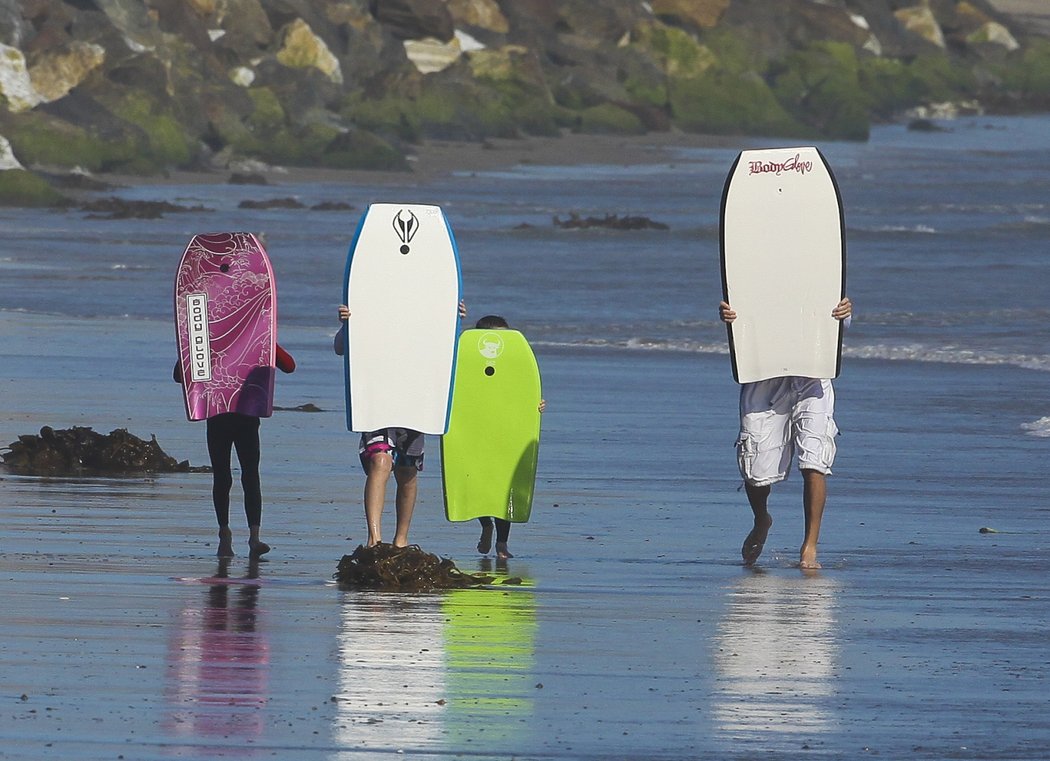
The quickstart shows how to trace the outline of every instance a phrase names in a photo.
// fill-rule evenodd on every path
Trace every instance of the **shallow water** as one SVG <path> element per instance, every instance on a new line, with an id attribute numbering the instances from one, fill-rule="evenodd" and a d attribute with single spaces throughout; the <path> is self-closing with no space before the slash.
<path id="1" fill-rule="evenodd" d="M 239 556 L 219 575 L 207 474 L 125 479 L 42 479 L 2 475 L 0 492 L 0 757 L 18 759 L 304 758 L 734 759 L 787 758 L 1045 759 L 1050 752 L 1045 696 L 1050 678 L 1047 503 L 1045 482 L 1047 347 L 1041 284 L 1046 277 L 1046 177 L 1025 136 L 1047 120 L 955 124 L 952 134 L 916 135 L 886 128 L 866 146 L 823 145 L 842 187 L 850 239 L 850 292 L 858 308 L 837 386 L 841 436 L 820 545 L 824 571 L 803 575 L 795 566 L 802 525 L 798 476 L 773 490 L 774 527 L 758 570 L 742 569 L 738 552 L 750 518 L 735 466 L 736 394 L 717 319 L 717 202 L 733 153 L 687 152 L 672 166 L 565 169 L 534 167 L 440 180 L 428 187 L 131 188 L 121 195 L 193 199 L 218 210 L 147 223 L 84 221 L 79 213 L 2 212 L 10 246 L 0 256 L 0 441 L 49 425 L 152 434 L 177 458 L 206 463 L 203 426 L 186 423 L 172 369 L 171 276 L 186 240 L 220 222 L 266 230 L 279 284 L 282 341 L 300 365 L 276 385 L 278 406 L 315 403 L 320 413 L 278 412 L 262 425 L 265 536 L 275 549 L 257 568 Z M 487 568 L 525 580 L 522 585 L 424 595 L 340 592 L 330 580 L 339 558 L 365 539 L 354 437 L 343 429 L 341 366 L 330 350 L 337 287 L 355 216 L 236 211 L 243 195 L 363 200 L 372 192 L 442 202 L 458 234 L 471 316 L 499 310 L 535 342 L 547 400 L 534 519 L 511 533 L 514 558 L 501 567 L 475 554 L 476 524 L 447 524 L 442 514 L 437 441 L 431 441 L 411 538 L 469 571 Z M 549 215 L 640 213 L 672 225 L 665 233 L 559 232 L 546 227 Z"/>

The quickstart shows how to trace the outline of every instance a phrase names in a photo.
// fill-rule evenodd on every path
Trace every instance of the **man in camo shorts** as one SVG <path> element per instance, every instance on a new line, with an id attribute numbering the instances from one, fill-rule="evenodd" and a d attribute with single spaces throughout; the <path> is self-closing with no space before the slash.
<path id="1" fill-rule="evenodd" d="M 835 438 L 838 432 L 834 419 L 834 392 L 831 380 L 788 376 L 741 384 L 740 397 L 740 433 L 737 443 L 738 463 L 754 518 L 754 526 L 744 541 L 741 552 L 745 566 L 752 566 L 761 555 L 772 521 L 767 504 L 772 485 L 787 478 L 793 457 L 797 455 L 799 468 L 803 478 L 804 538 L 800 553 L 800 569 L 821 568 L 817 558 L 817 547 L 822 516 L 826 500 L 826 477 L 830 474 L 836 451 Z M 850 321 L 852 310 L 850 299 L 844 297 L 831 311 L 834 319 Z M 718 310 L 723 322 L 732 323 L 738 316 L 724 300 Z"/>

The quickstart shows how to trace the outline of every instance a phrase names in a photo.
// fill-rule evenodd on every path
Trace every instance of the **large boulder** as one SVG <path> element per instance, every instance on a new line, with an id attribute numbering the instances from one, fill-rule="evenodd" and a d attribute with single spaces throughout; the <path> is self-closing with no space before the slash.
<path id="1" fill-rule="evenodd" d="M 669 103 L 674 124 L 684 130 L 696 133 L 770 135 L 782 137 L 809 137 L 813 134 L 786 111 L 763 78 L 753 73 L 737 73 L 721 68 L 715 68 L 699 77 L 675 79 L 669 83 Z"/>
<path id="2" fill-rule="evenodd" d="M 343 84 L 343 78 L 340 62 L 325 43 L 304 20 L 297 18 L 283 29 L 281 46 L 275 56 L 277 61 L 285 66 L 302 69 L 314 68 L 335 84 Z"/>
<path id="3" fill-rule="evenodd" d="M 12 149 L 9 141 L 0 134 L 0 171 L 5 171 L 13 169 L 24 169 L 23 165 L 19 162 Z"/>
<path id="4" fill-rule="evenodd" d="M 374 17 L 396 37 L 400 39 L 416 39 L 433 38 L 446 42 L 452 39 L 454 32 L 454 24 L 452 16 L 444 0 L 371 0 L 370 9 Z"/>
<path id="5" fill-rule="evenodd" d="M 214 37 L 213 44 L 217 52 L 228 66 L 241 65 L 250 65 L 253 60 L 267 51 L 274 40 L 275 33 L 268 17 L 259 0 L 227 0 L 218 8 L 214 17 L 214 29 L 219 33 Z"/>
<path id="6" fill-rule="evenodd" d="M 139 130 L 125 123 L 88 95 L 78 90 L 59 100 L 28 112 L 17 114 L 5 113 L 0 108 L 0 130 L 10 142 L 15 154 L 24 165 L 29 167 L 82 168 L 92 172 L 121 170 L 138 155 L 144 137 Z"/>
<path id="7" fill-rule="evenodd" d="M 0 43 L 0 101 L 10 112 L 17 113 L 30 110 L 45 100 L 35 88 L 30 77 L 24 54 L 17 48 Z"/>
<path id="8" fill-rule="evenodd" d="M 498 3 L 494 0 L 448 0 L 447 6 L 456 26 L 461 26 L 476 30 L 481 30 L 501 35 L 508 34 L 510 26 Z"/>
<path id="9" fill-rule="evenodd" d="M 0 170 L 0 206 L 35 207 L 52 207 L 64 205 L 68 200 L 57 191 L 44 179 L 38 175 L 22 169 Z"/>
<path id="10" fill-rule="evenodd" d="M 15 47 L 20 47 L 31 31 L 31 22 L 27 20 L 24 7 L 25 3 L 20 0 L 0 0 L 0 43 Z"/>
<path id="11" fill-rule="evenodd" d="M 62 50 L 52 50 L 41 53 L 34 58 L 28 72 L 34 88 L 44 102 L 53 101 L 63 97 L 83 82 L 90 73 L 102 66 L 105 60 L 105 50 L 100 45 L 74 40 Z"/>
<path id="12" fill-rule="evenodd" d="M 731 0 L 651 0 L 650 5 L 655 16 L 669 24 L 695 30 L 710 29 L 717 26 L 730 4 Z"/>
<path id="13" fill-rule="evenodd" d="M 859 48 L 868 43 L 872 30 L 864 23 L 859 23 L 860 17 L 838 4 L 815 3 L 808 0 L 779 0 L 775 3 L 768 3 L 763 0 L 733 0 L 723 17 L 725 25 L 742 40 L 753 53 L 767 60 L 777 60 L 797 49 L 819 42 L 842 42 Z"/>
<path id="14" fill-rule="evenodd" d="M 931 45 L 942 49 L 946 48 L 945 36 L 936 16 L 929 5 L 915 5 L 896 10 L 894 15 L 907 31 L 919 37 Z"/>
<path id="15" fill-rule="evenodd" d="M 786 57 L 774 80 L 773 90 L 777 98 L 798 121 L 811 127 L 814 133 L 838 139 L 867 140 L 870 122 L 866 95 L 860 84 L 860 65 L 855 49 L 846 43 L 825 42 L 813 44 Z"/>

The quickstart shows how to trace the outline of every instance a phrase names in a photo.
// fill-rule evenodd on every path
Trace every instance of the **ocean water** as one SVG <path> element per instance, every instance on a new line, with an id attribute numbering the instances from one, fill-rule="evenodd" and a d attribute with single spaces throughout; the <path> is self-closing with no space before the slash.
<path id="1" fill-rule="evenodd" d="M 820 543 L 823 572 L 803 575 L 795 566 L 802 523 L 798 474 L 773 492 L 774 528 L 757 570 L 741 568 L 738 549 L 751 521 L 734 462 L 737 393 L 719 320 L 718 215 L 723 182 L 738 149 L 684 149 L 641 166 L 524 166 L 402 182 L 126 187 L 114 194 L 209 208 L 152 221 L 91 219 L 81 211 L 0 210 L 0 444 L 49 424 L 152 434 L 176 457 L 206 464 L 202 427 L 185 422 L 173 367 L 172 280 L 182 248 L 194 233 L 237 228 L 264 233 L 278 282 L 280 341 L 300 363 L 295 375 L 278 377 L 277 405 L 316 404 L 322 413 L 279 412 L 262 426 L 265 535 L 275 548 L 269 563 L 216 568 L 208 476 L 182 475 L 140 479 L 40 479 L 0 474 L 0 721 L 3 758 L 458 758 L 581 759 L 870 757 L 1040 759 L 1050 756 L 1050 721 L 1044 708 L 1050 673 L 1046 462 L 1050 433 L 1050 249 L 1050 117 L 976 117 L 945 123 L 941 133 L 880 126 L 867 144 L 820 144 L 839 182 L 847 224 L 848 290 L 856 309 L 836 383 L 841 440 Z M 331 350 L 347 244 L 366 204 L 390 199 L 441 204 L 457 235 L 470 318 L 499 312 L 530 338 L 540 361 L 547 401 L 533 521 L 511 533 L 512 560 L 495 570 L 524 584 L 441 596 L 340 593 L 329 581 L 339 557 L 365 539 L 354 437 L 343 429 L 341 366 Z M 474 552 L 475 526 L 447 524 L 442 513 L 437 442 L 429 444 L 412 539 L 470 571 L 493 566 Z M 632 232 L 556 229 L 550 219 L 570 213 L 645 215 L 670 229 Z M 356 211 L 241 210 L 240 200 L 288 197 L 352 203 Z M 397 330 L 412 329 L 411 304 L 392 313 L 391 358 L 396 364 Z"/>
<path id="2" fill-rule="evenodd" d="M 282 325 L 311 326 L 332 321 L 322 306 L 337 300 L 347 241 L 361 209 L 374 200 L 416 198 L 442 204 L 453 224 L 461 250 L 465 293 L 474 314 L 491 309 L 509 313 L 538 344 L 710 353 L 724 352 L 722 325 L 711 323 L 711 302 L 718 298 L 718 209 L 724 178 L 737 150 L 684 148 L 673 162 L 639 166 L 518 167 L 500 171 L 464 174 L 422 185 L 407 175 L 403 183 L 352 187 L 330 184 L 277 186 L 131 187 L 114 191 L 121 197 L 205 206 L 207 213 L 171 214 L 161 220 L 101 221 L 80 212 L 40 212 L 6 209 L 0 213 L 5 235 L 0 257 L 0 303 L 5 312 L 29 312 L 84 318 L 107 316 L 168 321 L 172 254 L 195 231 L 232 227 L 261 230 L 267 236 L 279 282 Z M 1046 276 L 1047 191 L 1046 118 L 981 118 L 946 123 L 944 133 L 911 132 L 900 126 L 877 127 L 870 142 L 820 145 L 837 176 L 844 203 L 848 238 L 848 288 L 858 310 L 858 324 L 846 347 L 846 357 L 1049 369 L 1043 331 L 1048 309 L 1037 291 Z M 550 218 L 569 214 L 641 214 L 668 225 L 671 230 L 632 233 L 557 230 Z M 322 201 L 351 202 L 359 211 L 241 210 L 238 202 L 292 196 L 309 206 Z"/>

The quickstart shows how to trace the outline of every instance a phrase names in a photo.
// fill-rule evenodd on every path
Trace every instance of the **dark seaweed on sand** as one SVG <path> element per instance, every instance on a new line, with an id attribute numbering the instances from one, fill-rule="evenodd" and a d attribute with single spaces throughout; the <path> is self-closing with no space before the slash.
<path id="1" fill-rule="evenodd" d="M 425 591 L 477 587 L 493 583 L 494 577 L 481 574 L 471 574 L 460 571 L 450 559 L 442 558 L 424 551 L 419 546 L 398 547 L 384 542 L 371 547 L 358 546 L 352 554 L 343 556 L 334 575 L 340 588 L 348 590 Z"/>
<path id="2" fill-rule="evenodd" d="M 100 434 L 87 427 L 74 427 L 58 431 L 45 425 L 38 435 L 22 435 L 0 453 L 0 460 L 9 471 L 25 475 L 54 476 L 101 475 L 133 475 L 147 473 L 198 472 L 203 469 L 191 467 L 187 461 L 180 462 L 163 451 L 154 436 L 148 441 L 139 438 L 124 429 L 117 429 L 108 434 Z"/>

